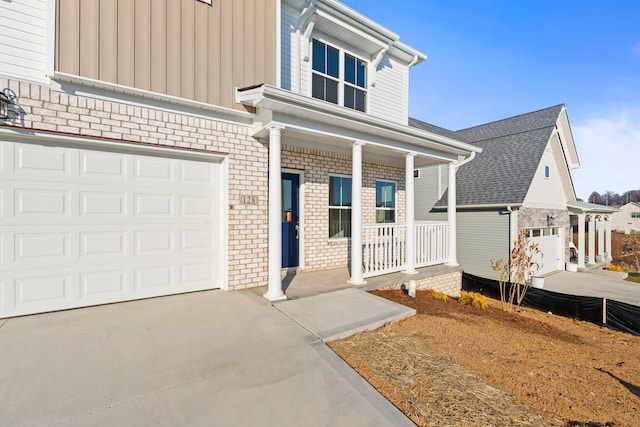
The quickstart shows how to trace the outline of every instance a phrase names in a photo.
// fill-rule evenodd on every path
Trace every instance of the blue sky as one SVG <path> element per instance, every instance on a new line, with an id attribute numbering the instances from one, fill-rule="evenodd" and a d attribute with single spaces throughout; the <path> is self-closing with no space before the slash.
<path id="1" fill-rule="evenodd" d="M 409 0 L 341 0 L 346 4 L 399 34 L 402 41 L 426 54 L 428 59 L 411 70 L 410 116 L 456 130 L 564 103 L 567 109 L 582 168 L 574 170 L 574 184 L 578 197 L 586 199 L 592 191 L 622 193 L 627 190 L 640 189 L 640 0 Z"/>

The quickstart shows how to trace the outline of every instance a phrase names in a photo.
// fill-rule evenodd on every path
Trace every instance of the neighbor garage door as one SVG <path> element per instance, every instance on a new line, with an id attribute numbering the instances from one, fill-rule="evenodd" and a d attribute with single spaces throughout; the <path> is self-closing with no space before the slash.
<path id="1" fill-rule="evenodd" d="M 223 279 L 223 262 L 224 169 L 219 159 L 185 157 L 173 151 L 128 151 L 113 143 L 107 148 L 60 143 L 52 144 L 6 138 L 0 142 L 0 261 L 0 317 L 4 317 L 194 291 L 220 287 Z"/>
<path id="2" fill-rule="evenodd" d="M 536 275 L 544 275 L 559 270 L 563 269 L 562 244 L 562 239 L 559 228 L 543 228 L 539 229 L 534 229 L 530 230 L 530 239 L 532 243 L 537 243 L 541 253 L 536 257 L 536 261 L 542 266 Z"/>

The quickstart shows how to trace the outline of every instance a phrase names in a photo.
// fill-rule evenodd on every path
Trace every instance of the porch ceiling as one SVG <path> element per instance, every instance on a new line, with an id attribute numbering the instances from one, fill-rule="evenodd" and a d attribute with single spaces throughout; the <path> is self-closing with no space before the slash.
<path id="1" fill-rule="evenodd" d="M 408 153 L 416 153 L 416 166 L 420 166 L 455 161 L 472 153 L 482 151 L 478 147 L 418 129 L 385 120 L 363 113 L 266 85 L 238 90 L 237 97 L 239 102 L 256 107 L 259 111 L 254 120 L 253 135 L 257 137 L 266 137 L 270 126 L 280 126 L 284 128 L 283 135 L 289 140 L 283 142 L 301 145 L 322 146 L 336 151 L 345 150 L 350 153 L 352 142 L 357 141 L 365 143 L 364 155 L 389 157 L 401 159 Z"/>

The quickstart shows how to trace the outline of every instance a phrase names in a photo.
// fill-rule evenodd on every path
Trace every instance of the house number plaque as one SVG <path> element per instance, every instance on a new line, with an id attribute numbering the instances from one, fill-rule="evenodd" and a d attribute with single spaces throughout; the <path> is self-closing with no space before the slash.
<path id="1" fill-rule="evenodd" d="M 241 204 L 246 205 L 257 205 L 258 203 L 258 196 L 244 195 L 242 196 L 241 197 Z"/>

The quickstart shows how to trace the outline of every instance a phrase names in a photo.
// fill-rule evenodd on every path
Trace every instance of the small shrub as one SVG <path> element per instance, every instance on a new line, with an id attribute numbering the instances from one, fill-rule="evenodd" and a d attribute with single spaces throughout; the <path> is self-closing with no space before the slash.
<path id="1" fill-rule="evenodd" d="M 488 306 L 488 301 L 486 297 L 478 293 L 462 291 L 459 301 L 462 304 L 466 305 L 470 305 L 473 307 L 480 309 L 486 309 Z"/>
<path id="2" fill-rule="evenodd" d="M 449 297 L 447 294 L 440 292 L 436 290 L 431 289 L 430 291 L 429 289 L 429 295 L 433 298 L 439 300 L 446 301 L 444 302 L 448 301 Z"/>
<path id="3" fill-rule="evenodd" d="M 606 268 L 606 270 L 618 272 L 624 272 L 625 270 L 621 266 L 611 263 Z"/>

